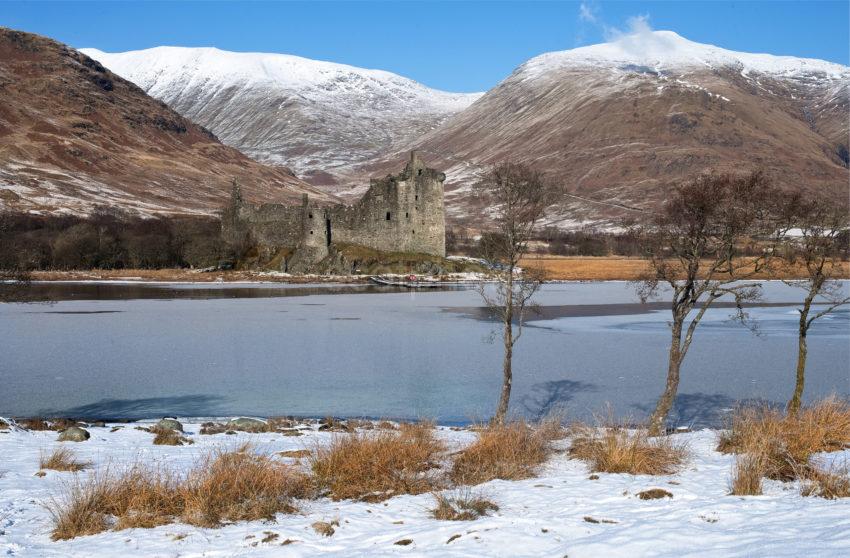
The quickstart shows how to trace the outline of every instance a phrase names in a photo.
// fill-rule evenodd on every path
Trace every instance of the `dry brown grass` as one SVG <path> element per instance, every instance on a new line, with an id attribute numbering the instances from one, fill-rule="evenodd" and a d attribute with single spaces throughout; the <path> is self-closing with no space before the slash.
<path id="1" fill-rule="evenodd" d="M 227 521 L 270 519 L 277 513 L 291 513 L 295 511 L 293 499 L 309 496 L 311 485 L 307 476 L 288 466 L 264 456 L 253 453 L 249 447 L 244 446 L 234 451 L 217 451 L 203 457 L 187 475 L 180 476 L 166 469 L 137 464 L 120 473 L 107 470 L 94 474 L 84 481 L 76 480 L 67 486 L 63 494 L 47 503 L 54 522 L 52 538 L 58 540 L 97 533 L 107 529 L 150 528 L 180 519 L 190 524 L 207 527 L 216 527 Z"/>
<path id="2" fill-rule="evenodd" d="M 605 257 L 577 256 L 573 257 L 565 256 L 530 256 L 520 261 L 520 267 L 540 269 L 544 271 L 546 277 L 551 280 L 639 280 L 646 274 L 648 269 L 646 260 L 641 258 L 619 257 L 615 256 Z M 790 279 L 807 277 L 806 270 L 801 266 L 786 266 L 775 269 L 772 275 L 764 273 L 758 274 L 756 278 L 777 278 Z M 840 277 L 850 278 L 850 262 L 839 262 Z"/>
<path id="3" fill-rule="evenodd" d="M 28 418 L 24 419 L 17 420 L 17 425 L 22 428 L 26 430 L 33 431 L 46 431 L 52 429 L 48 422 L 43 419 L 37 418 Z"/>
<path id="4" fill-rule="evenodd" d="M 247 445 L 235 451 L 221 451 L 210 454 L 191 472 L 186 483 L 184 520 L 191 524 L 203 526 L 217 526 L 224 521 L 271 519 L 277 513 L 292 513 L 296 511 L 293 499 L 307 497 L 311 491 L 311 482 L 307 476 L 294 468 L 264 456 L 253 453 Z"/>
<path id="5" fill-rule="evenodd" d="M 850 403 L 835 397 L 831 397 L 800 410 L 796 415 L 790 415 L 778 410 L 767 408 L 744 408 L 735 412 L 731 419 L 729 428 L 721 434 L 717 450 L 724 453 L 740 453 L 759 454 L 763 456 L 765 477 L 778 480 L 790 480 L 800 477 L 800 473 L 808 467 L 810 458 L 814 453 L 837 451 L 850 446 Z"/>
<path id="6" fill-rule="evenodd" d="M 458 454 L 454 461 L 450 474 L 451 480 L 457 484 L 478 484 L 496 479 L 515 480 L 533 477 L 536 473 L 538 467 L 544 463 L 552 453 L 551 441 L 561 437 L 562 431 L 559 420 L 554 419 L 535 424 L 530 424 L 522 420 L 499 425 L 493 425 L 480 429 L 477 440 Z"/>
<path id="7" fill-rule="evenodd" d="M 752 454 L 743 454 L 738 456 L 735 460 L 730 481 L 730 494 L 741 496 L 753 496 L 762 494 L 762 480 L 765 475 L 766 467 L 766 461 L 763 454 L 759 453 Z"/>
<path id="8" fill-rule="evenodd" d="M 109 529 L 111 525 L 110 518 L 103 511 L 108 490 L 108 483 L 103 476 L 93 476 L 85 481 L 75 480 L 65 488 L 64 494 L 59 498 L 49 501 L 46 506 L 53 519 L 52 540 L 63 540 L 70 539 L 80 536 L 92 535 Z"/>
<path id="9" fill-rule="evenodd" d="M 191 439 L 187 438 L 177 431 L 166 429 L 156 429 L 156 435 L 153 441 L 153 445 L 162 445 L 175 446 L 190 445 L 194 443 Z"/>
<path id="10" fill-rule="evenodd" d="M 75 456 L 72 450 L 64 446 L 55 449 L 49 454 L 42 453 L 39 460 L 39 468 L 60 471 L 64 471 L 77 472 L 89 467 L 91 463 L 78 460 Z"/>
<path id="11" fill-rule="evenodd" d="M 334 520 L 330 522 L 320 521 L 314 522 L 311 526 L 317 534 L 323 536 L 328 537 L 332 536 L 335 532 L 334 527 L 339 527 L 339 520 Z"/>
<path id="12" fill-rule="evenodd" d="M 588 464 L 592 472 L 621 473 L 655 475 L 668 475 L 676 473 L 688 458 L 688 451 L 686 446 L 670 436 L 650 437 L 646 429 L 629 429 L 621 425 L 616 425 L 609 422 L 607 426 L 592 427 L 585 425 L 574 425 L 571 429 L 572 441 L 569 451 L 571 457 L 584 461 Z"/>
<path id="13" fill-rule="evenodd" d="M 805 473 L 805 478 L 801 481 L 800 488 L 801 495 L 806 497 L 813 496 L 828 499 L 846 498 L 850 497 L 850 473 L 845 465 L 841 467 L 832 466 L 828 468 L 824 468 L 816 466 L 810 466 Z"/>
<path id="14" fill-rule="evenodd" d="M 328 493 L 334 500 L 353 499 L 368 501 L 380 501 L 398 494 L 418 494 L 434 490 L 438 486 L 440 479 L 432 473 L 445 446 L 434 437 L 434 429 L 431 423 L 402 425 L 399 431 L 376 431 L 337 435 L 328 446 L 318 447 L 311 458 L 311 464 L 317 486 Z"/>
<path id="15" fill-rule="evenodd" d="M 463 489 L 450 493 L 442 493 L 434 494 L 435 506 L 431 511 L 432 517 L 437 520 L 466 521 L 475 520 L 499 509 L 497 505 L 480 494 L 474 493 L 468 489 Z"/>

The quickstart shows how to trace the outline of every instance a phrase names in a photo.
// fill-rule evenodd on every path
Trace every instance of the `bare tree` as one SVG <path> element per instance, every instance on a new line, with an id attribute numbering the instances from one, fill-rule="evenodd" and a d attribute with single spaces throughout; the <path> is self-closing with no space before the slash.
<path id="1" fill-rule="evenodd" d="M 806 275 L 801 280 L 784 280 L 786 284 L 803 289 L 805 296 L 799 312 L 798 339 L 798 352 L 794 392 L 787 406 L 788 413 L 794 414 L 799 410 L 804 389 L 807 352 L 807 335 L 813 322 L 832 312 L 841 306 L 850 303 L 850 297 L 837 279 L 842 275 L 841 259 L 848 251 L 848 213 L 846 209 L 821 199 L 806 199 L 799 193 L 793 193 L 788 199 L 782 219 L 785 230 L 792 232 L 784 237 L 785 254 L 792 272 L 799 270 Z M 813 305 L 820 302 L 821 306 L 818 311 L 813 312 Z"/>
<path id="2" fill-rule="evenodd" d="M 678 391 L 681 367 L 689 349 L 696 329 L 707 311 L 715 301 L 725 296 L 733 298 L 736 305 L 735 318 L 746 324 L 748 319 L 743 303 L 759 300 L 762 290 L 758 283 L 746 282 L 765 270 L 770 260 L 770 250 L 764 250 L 765 255 L 748 258 L 737 258 L 737 252 L 747 240 L 772 232 L 767 204 L 775 197 L 763 173 L 755 172 L 744 176 L 721 174 L 706 174 L 675 189 L 672 196 L 642 233 L 651 270 L 637 288 L 642 302 L 656 296 L 663 285 L 669 286 L 672 293 L 671 343 L 669 350 L 666 385 L 649 420 L 649 429 L 653 435 L 661 435 Z"/>
<path id="3" fill-rule="evenodd" d="M 482 236 L 481 248 L 482 254 L 492 265 L 492 270 L 487 279 L 479 283 L 478 291 L 489 310 L 501 323 L 504 350 L 502 387 L 493 422 L 503 424 L 507 415 L 512 385 L 512 361 L 514 344 L 521 338 L 527 310 L 531 307 L 531 299 L 542 283 L 542 274 L 536 270 L 519 268 L 519 263 L 528 250 L 528 244 L 545 210 L 553 201 L 553 187 L 540 172 L 520 163 L 505 162 L 494 166 L 477 186 L 478 194 L 489 206 L 495 221 L 495 230 Z"/>

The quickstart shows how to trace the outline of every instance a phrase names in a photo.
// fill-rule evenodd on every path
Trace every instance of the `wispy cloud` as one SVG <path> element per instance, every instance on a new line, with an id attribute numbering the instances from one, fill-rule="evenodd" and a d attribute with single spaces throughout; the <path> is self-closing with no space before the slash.
<path id="1" fill-rule="evenodd" d="M 652 29 L 649 14 L 632 16 L 628 18 L 624 29 L 609 25 L 605 22 L 600 5 L 594 0 L 584 0 L 579 4 L 578 19 L 579 24 L 575 40 L 577 45 L 583 44 L 587 34 L 588 27 L 597 29 L 607 42 L 621 42 L 628 37 L 636 40 L 647 39 L 652 36 Z"/>
<path id="2" fill-rule="evenodd" d="M 642 15 L 634 16 L 628 18 L 626 24 L 626 29 L 624 30 L 602 24 L 603 35 L 606 41 L 611 42 L 617 41 L 626 36 L 647 36 L 651 34 L 653 30 L 649 22 L 650 17 L 647 13 Z"/>
<path id="3" fill-rule="evenodd" d="M 579 10 L 579 17 L 580 21 L 592 23 L 597 23 L 597 17 L 598 7 L 594 4 L 583 1 L 580 5 Z"/>

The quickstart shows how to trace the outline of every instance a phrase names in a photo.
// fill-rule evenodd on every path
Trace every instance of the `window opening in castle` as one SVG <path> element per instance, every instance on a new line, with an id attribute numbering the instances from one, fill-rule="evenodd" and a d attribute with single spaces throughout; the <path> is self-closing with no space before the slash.
<path id="1" fill-rule="evenodd" d="M 387 221 L 391 220 L 391 212 L 387 212 L 386 215 L 386 219 Z"/>

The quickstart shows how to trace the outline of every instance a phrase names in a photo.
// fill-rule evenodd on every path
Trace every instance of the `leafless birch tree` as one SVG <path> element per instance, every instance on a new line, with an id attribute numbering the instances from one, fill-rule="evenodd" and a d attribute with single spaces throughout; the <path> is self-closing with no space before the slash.
<path id="1" fill-rule="evenodd" d="M 796 364 L 795 387 L 787 408 L 790 414 L 796 413 L 800 408 L 804 389 L 808 332 L 814 322 L 850 302 L 850 296 L 837 279 L 842 275 L 841 258 L 847 256 L 848 246 L 848 213 L 846 208 L 819 199 L 806 199 L 800 192 L 790 196 L 783 215 L 784 229 L 792 232 L 785 236 L 784 246 L 791 273 L 801 269 L 805 278 L 798 280 L 784 280 L 786 284 L 802 289 L 805 295 L 799 314 L 798 333 L 798 355 Z"/>
<path id="2" fill-rule="evenodd" d="M 743 304 L 758 300 L 761 295 L 760 283 L 746 282 L 765 270 L 770 260 L 770 250 L 765 250 L 765 255 L 747 258 L 737 258 L 737 252 L 743 242 L 760 235 L 773 235 L 768 207 L 775 196 L 763 173 L 756 172 L 743 176 L 720 174 L 706 174 L 675 189 L 653 221 L 642 230 L 650 272 L 637 288 L 642 302 L 656 296 L 664 285 L 671 290 L 671 339 L 665 388 L 649 420 L 649 429 L 654 436 L 665 432 L 665 423 L 678 391 L 681 367 L 691 345 L 695 331 L 707 311 L 715 301 L 723 297 L 733 298 L 736 305 L 735 318 L 746 324 L 748 319 Z"/>
<path id="3" fill-rule="evenodd" d="M 479 283 L 478 291 L 489 310 L 501 322 L 504 351 L 502 387 L 493 422 L 504 423 L 508 411 L 513 377 L 512 367 L 513 349 L 522 334 L 527 311 L 532 308 L 531 299 L 538 290 L 542 282 L 542 273 L 532 269 L 520 269 L 519 262 L 528 251 L 528 244 L 545 210 L 553 202 L 553 187 L 541 173 L 523 164 L 506 162 L 494 166 L 477 186 L 479 197 L 490 207 L 495 223 L 495 230 L 482 236 L 482 254 L 492 265 L 492 272 L 486 280 Z"/>

